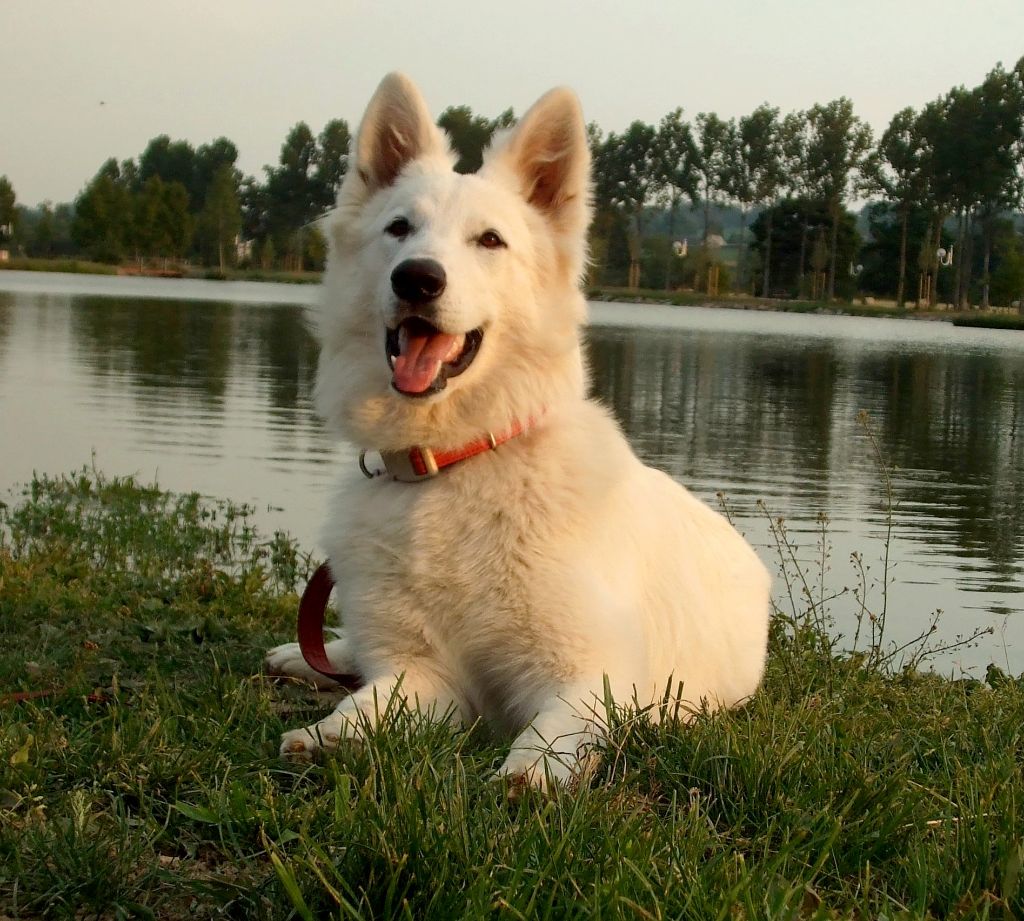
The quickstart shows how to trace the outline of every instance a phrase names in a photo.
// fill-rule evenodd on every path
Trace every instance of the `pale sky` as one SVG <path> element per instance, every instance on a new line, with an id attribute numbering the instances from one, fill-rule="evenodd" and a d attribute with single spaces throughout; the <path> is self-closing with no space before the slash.
<path id="1" fill-rule="evenodd" d="M 285 134 L 300 119 L 318 132 L 329 118 L 345 117 L 353 128 L 377 82 L 390 69 L 404 70 L 420 85 L 435 115 L 449 105 L 464 104 L 489 117 L 512 105 L 518 114 L 551 85 L 567 84 L 580 94 L 587 119 L 617 131 L 636 118 L 654 123 L 678 105 L 692 118 L 701 110 L 738 118 L 766 100 L 786 112 L 847 95 L 858 113 L 880 133 L 894 112 L 907 105 L 918 107 L 958 84 L 975 86 L 998 61 L 1010 68 L 1024 53 L 1024 0 L 660 0 L 516 0 L 512 2 L 281 0 L 0 0 L 0 173 L 9 176 L 21 204 L 71 200 L 108 157 L 137 157 L 151 137 L 163 133 L 199 144 L 224 134 L 238 145 L 242 171 L 261 175 L 262 165 L 275 162 Z"/>

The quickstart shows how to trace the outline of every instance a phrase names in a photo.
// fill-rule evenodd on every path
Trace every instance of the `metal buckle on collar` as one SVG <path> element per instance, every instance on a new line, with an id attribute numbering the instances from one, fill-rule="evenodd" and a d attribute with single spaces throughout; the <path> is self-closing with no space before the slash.
<path id="1" fill-rule="evenodd" d="M 418 446 L 407 451 L 381 452 L 381 457 L 388 473 L 395 479 L 401 482 L 416 482 L 431 478 L 437 475 L 439 470 L 436 460 L 432 451 L 426 447 Z M 417 460 L 421 461 L 419 465 L 415 464 Z"/>

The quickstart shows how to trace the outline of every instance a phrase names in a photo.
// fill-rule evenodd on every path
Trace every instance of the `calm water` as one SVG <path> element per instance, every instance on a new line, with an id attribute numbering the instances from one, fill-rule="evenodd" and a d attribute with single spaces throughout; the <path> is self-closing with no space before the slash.
<path id="1" fill-rule="evenodd" d="M 774 567 L 769 528 L 757 500 L 785 519 L 805 559 L 814 557 L 818 515 L 828 514 L 832 553 L 827 583 L 834 591 L 855 583 L 849 554 L 861 551 L 874 579 L 881 578 L 885 516 L 885 485 L 856 414 L 867 410 L 887 459 L 894 465 L 895 525 L 889 608 L 893 639 L 910 638 L 941 608 L 940 635 L 945 641 L 976 627 L 995 627 L 995 635 L 939 660 L 941 669 L 954 672 L 995 661 L 1019 673 L 1024 665 L 1024 333 L 957 329 L 940 323 L 596 304 L 589 344 L 597 393 L 612 407 L 638 452 L 710 501 L 724 491 L 738 524 Z M 27 481 L 34 471 L 66 472 L 92 459 L 107 473 L 133 473 L 168 488 L 198 491 L 252 503 L 265 529 L 286 528 L 314 551 L 324 500 L 336 465 L 355 463 L 355 451 L 328 439 L 309 406 L 317 352 L 302 323 L 302 306 L 316 290 L 300 286 L 0 273 L 0 489 Z M 849 631 L 855 602 L 847 596 L 832 604 L 839 630 Z M 880 601 L 877 583 L 868 601 Z"/>

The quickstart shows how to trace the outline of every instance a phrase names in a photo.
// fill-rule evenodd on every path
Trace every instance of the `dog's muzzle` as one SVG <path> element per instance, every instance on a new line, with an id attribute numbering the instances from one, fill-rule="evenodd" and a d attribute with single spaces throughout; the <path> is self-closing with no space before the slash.
<path id="1" fill-rule="evenodd" d="M 448 380 L 465 372 L 476 358 L 483 340 L 483 329 L 478 328 L 462 334 L 446 333 L 424 316 L 414 315 L 405 318 L 395 327 L 386 329 L 385 344 L 386 357 L 392 370 L 392 385 L 397 392 L 409 397 L 421 397 L 433 395 L 445 389 Z"/>

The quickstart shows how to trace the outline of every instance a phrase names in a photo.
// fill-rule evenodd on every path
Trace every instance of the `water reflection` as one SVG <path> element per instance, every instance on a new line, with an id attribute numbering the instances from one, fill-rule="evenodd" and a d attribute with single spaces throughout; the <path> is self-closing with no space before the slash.
<path id="1" fill-rule="evenodd" d="M 895 465 L 896 535 L 891 607 L 903 620 L 893 634 L 913 634 L 936 607 L 948 611 L 950 635 L 977 626 L 1004 626 L 1009 659 L 1024 669 L 1024 568 L 1024 450 L 1020 436 L 1024 403 L 1024 335 L 957 329 L 934 323 L 903 323 L 597 305 L 588 345 L 596 392 L 609 405 L 639 453 L 711 502 L 724 490 L 740 526 L 770 561 L 770 537 L 755 500 L 764 499 L 812 553 L 816 517 L 824 511 L 831 519 L 834 588 L 849 583 L 848 555 L 856 549 L 877 560 L 885 530 L 885 489 L 867 438 L 857 422 L 858 410 L 867 410 L 886 458 Z M 334 465 L 354 463 L 354 450 L 330 440 L 311 408 L 317 351 L 298 304 L 267 304 L 268 288 L 252 285 L 257 303 L 218 303 L 210 299 L 219 288 L 201 288 L 199 300 L 153 300 L 155 285 L 119 298 L 114 278 L 100 294 L 74 294 L 64 279 L 49 293 L 36 289 L 0 294 L 0 466 L 3 488 L 28 479 L 34 470 L 63 472 L 87 462 L 92 451 L 108 474 L 135 473 L 174 489 L 194 489 L 255 504 L 264 529 L 285 528 L 313 551 Z M 1004 654 L 999 642 L 966 655 L 963 661 L 981 665 Z"/>
<path id="2" fill-rule="evenodd" d="M 165 388 L 169 386 L 191 390 L 205 397 L 208 404 L 215 406 L 221 404 L 230 374 L 233 354 L 237 307 L 230 305 L 198 305 L 182 301 L 152 301 L 143 303 L 117 298 L 85 297 L 74 298 L 71 306 L 72 334 L 77 352 L 93 371 L 100 375 L 124 380 L 138 388 Z"/>
<path id="3" fill-rule="evenodd" d="M 735 340 L 701 334 L 669 336 L 659 332 L 594 330 L 590 339 L 590 354 L 596 392 L 609 403 L 634 444 L 644 456 L 668 472 L 683 479 L 707 475 L 733 487 L 764 483 L 765 467 L 784 477 L 788 471 L 778 465 L 779 458 L 789 459 L 796 487 L 821 495 L 829 465 L 837 365 L 833 347 L 828 342 L 798 355 L 748 336 Z"/>
<path id="4" fill-rule="evenodd" d="M 5 347 L 7 339 L 10 333 L 13 321 L 12 316 L 13 311 L 14 295 L 8 292 L 0 291 L 0 353 L 2 353 Z"/>
<path id="5" fill-rule="evenodd" d="M 1020 396 L 1024 378 L 1021 360 L 997 355 L 969 354 L 965 356 L 918 354 L 900 357 L 888 363 L 876 360 L 866 363 L 865 375 L 878 382 L 876 399 L 885 401 L 883 441 L 892 446 L 894 461 L 904 473 L 900 478 L 900 496 L 908 510 L 937 519 L 967 557 L 984 558 L 990 569 L 1008 583 L 1021 574 L 1020 557 L 1024 516 L 1024 455 L 1018 434 L 1024 410 Z M 966 563 L 960 567 L 968 573 L 976 567 Z"/>
<path id="6" fill-rule="evenodd" d="M 269 308 L 260 312 L 249 325 L 249 331 L 259 351 L 258 365 L 262 376 L 270 386 L 270 400 L 276 408 L 294 410 L 307 402 L 312 389 L 316 366 L 317 346 L 304 321 L 304 309 L 298 306 L 291 305 Z"/>

